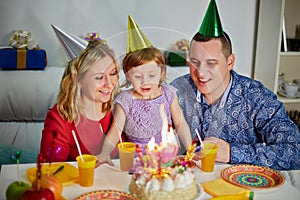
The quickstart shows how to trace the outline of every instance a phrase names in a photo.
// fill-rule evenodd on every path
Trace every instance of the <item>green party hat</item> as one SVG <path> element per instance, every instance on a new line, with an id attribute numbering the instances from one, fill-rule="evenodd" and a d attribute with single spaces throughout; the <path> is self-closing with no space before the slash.
<path id="1" fill-rule="evenodd" d="M 205 15 L 200 28 L 199 31 L 199 33 L 205 36 L 216 37 L 223 36 L 224 34 L 221 22 L 218 11 L 217 6 L 215 0 L 211 0 Z"/>
<path id="2" fill-rule="evenodd" d="M 128 53 L 141 49 L 149 47 L 153 46 L 152 45 L 151 43 L 139 28 L 138 26 L 131 17 L 132 16 L 128 15 L 128 33 L 127 46 L 127 50 L 126 52 Z"/>

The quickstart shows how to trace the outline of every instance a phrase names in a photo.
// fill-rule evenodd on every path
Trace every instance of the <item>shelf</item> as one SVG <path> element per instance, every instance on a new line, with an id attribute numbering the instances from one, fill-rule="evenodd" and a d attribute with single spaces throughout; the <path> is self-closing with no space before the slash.
<path id="1" fill-rule="evenodd" d="M 296 52 L 289 51 L 285 52 L 280 52 L 280 56 L 300 56 L 300 52 Z"/>

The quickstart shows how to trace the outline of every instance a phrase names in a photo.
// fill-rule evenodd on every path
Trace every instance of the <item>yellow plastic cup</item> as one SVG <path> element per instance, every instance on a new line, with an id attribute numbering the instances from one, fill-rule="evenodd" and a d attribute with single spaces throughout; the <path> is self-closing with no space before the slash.
<path id="1" fill-rule="evenodd" d="M 133 167 L 135 151 L 136 151 L 136 144 L 131 142 L 123 142 L 118 144 L 119 153 L 120 163 L 120 169 L 123 171 L 128 171 Z"/>
<path id="2" fill-rule="evenodd" d="M 201 155 L 201 170 L 205 172 L 213 172 L 214 170 L 215 161 L 218 148 L 219 147 L 215 144 L 209 143 L 205 143 L 204 145 L 203 143 L 203 148 L 200 153 Z"/>
<path id="3" fill-rule="evenodd" d="M 97 157 L 93 155 L 84 154 L 83 156 L 82 154 L 83 159 L 83 163 L 80 156 L 77 156 L 76 158 L 78 166 L 79 174 L 79 182 L 81 186 L 86 187 L 92 186 L 94 183 L 94 174 Z"/>

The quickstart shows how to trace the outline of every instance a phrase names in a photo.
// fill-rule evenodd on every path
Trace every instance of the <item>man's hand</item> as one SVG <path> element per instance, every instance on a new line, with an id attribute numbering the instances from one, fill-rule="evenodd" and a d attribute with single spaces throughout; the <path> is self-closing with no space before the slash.
<path id="1" fill-rule="evenodd" d="M 221 139 L 215 137 L 211 137 L 209 138 L 204 138 L 206 139 L 202 142 L 205 143 L 212 143 L 217 145 L 218 147 L 217 155 L 216 156 L 216 161 L 219 162 L 228 163 L 230 160 L 230 147 L 229 143 L 228 143 Z"/>

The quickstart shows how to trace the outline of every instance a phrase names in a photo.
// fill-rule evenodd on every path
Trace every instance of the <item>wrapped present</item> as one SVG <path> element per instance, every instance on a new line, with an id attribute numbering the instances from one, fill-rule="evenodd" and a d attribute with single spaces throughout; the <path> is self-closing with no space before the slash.
<path id="1" fill-rule="evenodd" d="M 31 37 L 31 33 L 23 30 L 18 30 L 10 37 L 9 42 L 10 46 L 8 47 L 0 48 L 0 69 L 8 69 L 12 70 L 17 69 L 44 69 L 47 65 L 47 58 L 46 51 L 40 48 L 39 47 L 38 43 L 34 41 Z"/>
<path id="2" fill-rule="evenodd" d="M 44 69 L 47 65 L 47 58 L 46 51 L 42 49 L 36 49 L 30 50 L 24 49 L 4 48 L 5 49 L 0 49 L 0 68 L 3 69 L 8 69 L 12 70 L 17 69 Z"/>
<path id="3" fill-rule="evenodd" d="M 189 54 L 187 50 L 185 51 L 180 50 L 177 50 L 173 51 L 166 51 L 164 55 L 165 57 L 166 64 L 170 66 L 188 66 L 188 54 Z"/>
<path id="4" fill-rule="evenodd" d="M 172 66 L 188 66 L 189 64 L 189 44 L 190 44 L 189 40 L 183 39 L 176 41 L 176 43 L 169 49 L 171 50 L 166 51 L 164 57 L 165 55 L 165 60 L 167 65 Z"/>

